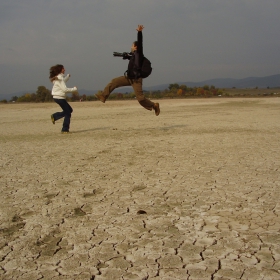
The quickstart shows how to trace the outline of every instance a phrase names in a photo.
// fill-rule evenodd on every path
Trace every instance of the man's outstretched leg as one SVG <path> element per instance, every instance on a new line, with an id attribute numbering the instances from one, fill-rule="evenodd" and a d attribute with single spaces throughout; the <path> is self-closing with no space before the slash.
<path id="1" fill-rule="evenodd" d="M 132 85 L 133 88 L 137 99 L 140 105 L 142 106 L 146 109 L 151 111 L 152 110 L 156 111 L 155 112 L 155 114 L 157 117 L 160 113 L 159 103 L 155 103 L 145 97 L 143 93 L 142 86 L 142 78 L 140 78 L 136 80 L 133 80 Z"/>
<path id="2" fill-rule="evenodd" d="M 105 103 L 105 102 L 110 95 L 110 94 L 114 89 L 125 86 L 129 86 L 131 85 L 129 80 L 128 78 L 124 76 L 122 76 L 112 79 L 110 83 L 104 88 L 103 92 L 99 93 L 95 95 L 101 102 Z"/>

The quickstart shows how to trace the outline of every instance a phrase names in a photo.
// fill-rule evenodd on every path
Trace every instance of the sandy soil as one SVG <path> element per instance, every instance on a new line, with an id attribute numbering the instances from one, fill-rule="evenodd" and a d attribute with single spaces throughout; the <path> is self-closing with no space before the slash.
<path id="1" fill-rule="evenodd" d="M 71 123 L 71 135 L 60 135 L 62 121 L 51 124 L 50 115 L 60 108 L 54 103 L 46 104 L 0 104 L 0 185 L 1 189 L 0 208 L 0 279 L 193 279 L 280 279 L 280 154 L 279 150 L 280 128 L 280 98 L 237 99 L 162 100 L 160 117 L 144 109 L 135 101 L 119 101 L 70 103 L 74 110 Z"/>

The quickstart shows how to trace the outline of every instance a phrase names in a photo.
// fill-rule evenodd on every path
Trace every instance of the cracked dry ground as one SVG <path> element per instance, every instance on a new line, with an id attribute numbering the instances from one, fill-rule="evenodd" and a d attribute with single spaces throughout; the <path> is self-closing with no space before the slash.
<path id="1" fill-rule="evenodd" d="M 74 111 L 71 125 L 72 135 L 60 135 L 61 121 L 53 125 L 49 115 L 58 109 L 57 104 L 11 104 L 0 106 L 0 167 L 1 202 L 0 253 L 0 279 L 89 279 L 280 279 L 280 220 L 279 216 L 280 158 L 279 148 L 280 130 L 280 98 L 248 99 L 160 100 L 162 114 L 158 117 L 140 107 L 136 101 L 120 101 L 72 103 Z"/>

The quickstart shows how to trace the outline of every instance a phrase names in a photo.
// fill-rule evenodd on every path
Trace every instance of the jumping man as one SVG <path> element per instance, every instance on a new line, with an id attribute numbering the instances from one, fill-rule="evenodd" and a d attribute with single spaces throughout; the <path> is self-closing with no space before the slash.
<path id="1" fill-rule="evenodd" d="M 129 60 L 128 69 L 125 75 L 112 79 L 110 83 L 105 87 L 102 93 L 96 94 L 96 96 L 100 101 L 104 103 L 114 89 L 125 86 L 132 86 L 134 90 L 137 99 L 141 106 L 148 110 L 154 110 L 157 117 L 160 113 L 159 103 L 155 103 L 145 97 L 143 93 L 142 86 L 141 68 L 143 60 L 144 55 L 143 54 L 143 38 L 142 31 L 145 27 L 142 25 L 138 25 L 137 32 L 138 30 L 137 37 L 137 41 L 133 42 L 131 49 L 131 53 L 123 58 Z"/>

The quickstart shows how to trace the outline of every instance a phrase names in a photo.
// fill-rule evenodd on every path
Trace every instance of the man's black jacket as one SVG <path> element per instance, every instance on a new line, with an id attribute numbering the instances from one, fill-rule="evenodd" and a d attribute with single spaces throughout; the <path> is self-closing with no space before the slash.
<path id="1" fill-rule="evenodd" d="M 132 55 L 126 58 L 130 60 L 129 61 L 127 73 L 127 77 L 131 79 L 137 79 L 141 77 L 141 69 L 144 55 L 143 54 L 143 38 L 142 31 L 138 31 L 137 36 L 137 50 L 134 52 L 130 54 Z"/>

